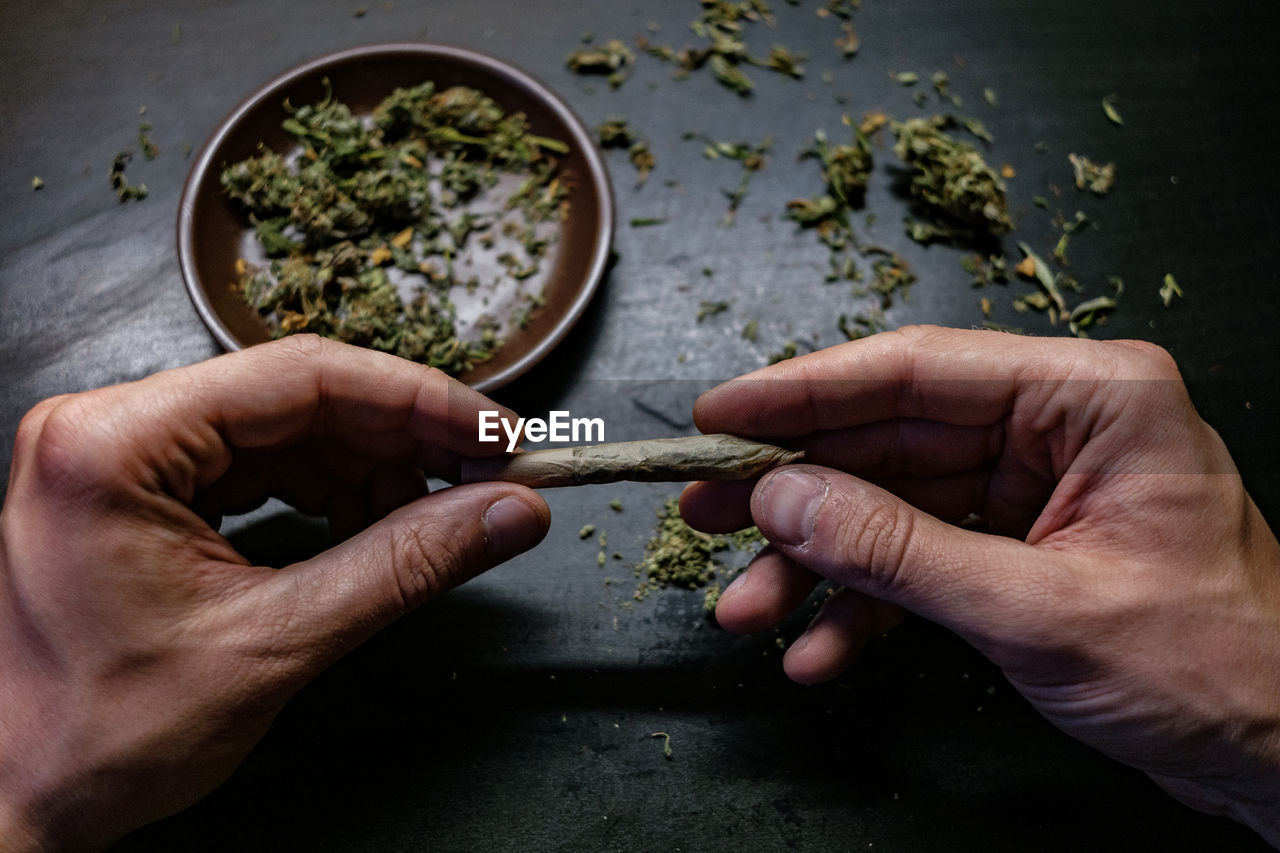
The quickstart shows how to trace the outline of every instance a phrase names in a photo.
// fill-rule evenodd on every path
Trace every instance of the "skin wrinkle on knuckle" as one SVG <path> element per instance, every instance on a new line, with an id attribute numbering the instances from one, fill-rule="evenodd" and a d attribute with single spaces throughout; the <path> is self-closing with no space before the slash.
<path id="1" fill-rule="evenodd" d="M 47 485 L 73 496 L 85 491 L 112 485 L 116 481 L 114 465 L 118 453 L 112 452 L 111 436 L 107 437 L 105 449 L 101 447 L 100 429 L 92 397 L 85 394 L 67 396 L 52 406 L 38 426 L 38 433 L 31 438 L 30 456 L 37 476 Z"/>
<path id="2" fill-rule="evenodd" d="M 834 526 L 837 553 L 854 568 L 865 572 L 873 589 L 893 589 L 898 585 L 900 569 L 908 551 L 912 533 L 913 522 L 909 512 L 905 512 L 893 503 L 881 501 L 869 496 L 859 498 L 856 502 L 870 506 L 849 505 L 849 498 L 845 494 L 829 510 L 824 506 L 824 512 Z M 861 519 L 856 525 L 841 521 L 849 518 Z"/>
<path id="3" fill-rule="evenodd" d="M 408 524 L 393 531 L 390 551 L 392 576 L 395 584 L 398 605 L 405 614 L 423 603 L 433 599 L 450 586 L 456 567 L 456 559 L 449 536 L 432 524 Z"/>

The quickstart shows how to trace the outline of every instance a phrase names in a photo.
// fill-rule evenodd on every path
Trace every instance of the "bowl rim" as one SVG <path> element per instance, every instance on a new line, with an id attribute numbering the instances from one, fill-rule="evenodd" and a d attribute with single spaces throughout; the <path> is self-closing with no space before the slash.
<path id="1" fill-rule="evenodd" d="M 468 385 L 481 392 L 490 392 L 506 385 L 526 373 L 560 344 L 582 317 L 603 280 L 609 266 L 616 221 L 615 198 L 604 158 L 584 122 L 560 96 L 532 75 L 506 61 L 466 47 L 436 42 L 382 42 L 362 45 L 327 53 L 289 68 L 252 92 L 221 120 L 196 157 L 184 183 L 177 214 L 177 245 L 179 266 L 189 298 L 206 327 L 224 349 L 230 353 L 250 346 L 236 339 L 204 296 L 196 265 L 196 197 L 209 172 L 216 167 L 214 157 L 248 113 L 266 101 L 277 100 L 299 80 L 338 63 L 381 54 L 411 53 L 483 67 L 497 76 L 510 78 L 541 102 L 564 124 L 585 161 L 587 182 L 594 186 L 598 201 L 596 239 L 583 284 L 550 331 L 519 358 L 503 369 Z"/>

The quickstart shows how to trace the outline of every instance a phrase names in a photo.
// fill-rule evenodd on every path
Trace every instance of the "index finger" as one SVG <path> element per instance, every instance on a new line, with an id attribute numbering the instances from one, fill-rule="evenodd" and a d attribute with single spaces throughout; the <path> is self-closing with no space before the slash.
<path id="1" fill-rule="evenodd" d="M 433 467 L 427 463 L 452 455 L 486 456 L 502 452 L 502 444 L 479 442 L 478 412 L 490 409 L 514 421 L 514 414 L 443 372 L 390 355 L 307 335 L 259 345 L 201 363 L 158 373 L 132 384 L 101 389 L 90 396 L 109 405 L 93 410 L 93 424 L 83 424 L 104 439 L 103 464 L 119 456 L 121 441 L 154 470 L 203 485 L 223 474 L 232 449 L 257 449 L 287 446 L 313 434 L 331 437 L 363 455 Z"/>
<path id="2" fill-rule="evenodd" d="M 1012 413 L 1016 403 L 1031 408 L 1054 400 L 1059 407 L 1087 399 L 1094 381 L 1124 368 L 1121 358 L 1097 357 L 1107 350 L 1099 342 L 1025 337 L 1000 332 L 917 326 L 882 333 L 775 364 L 710 389 L 695 402 L 694 421 L 702 432 L 724 432 L 756 438 L 781 440 L 895 418 L 919 419 L 965 427 L 993 424 Z M 1084 347 L 1092 347 L 1086 358 Z"/>

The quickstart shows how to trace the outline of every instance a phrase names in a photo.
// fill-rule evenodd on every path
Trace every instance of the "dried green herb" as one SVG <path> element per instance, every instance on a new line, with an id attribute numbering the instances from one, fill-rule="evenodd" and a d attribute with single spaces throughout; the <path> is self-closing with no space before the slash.
<path id="1" fill-rule="evenodd" d="M 145 199 L 149 194 L 145 184 L 131 185 L 125 176 L 125 170 L 133 156 L 133 151 L 125 151 L 116 154 L 113 160 L 109 176 L 111 185 L 118 198 L 122 202 Z"/>
<path id="2" fill-rule="evenodd" d="M 705 65 L 722 85 L 743 97 L 753 92 L 754 84 L 740 66 L 747 64 L 769 69 L 793 78 L 800 78 L 805 73 L 802 64 L 805 57 L 775 45 L 766 57 L 755 57 L 750 54 L 743 40 L 746 24 L 762 21 L 772 26 L 772 14 L 765 0 L 703 0 L 701 15 L 690 24 L 690 29 L 703 42 L 697 46 L 687 46 L 678 50 L 669 45 L 653 44 L 644 36 L 636 39 L 640 49 L 651 56 L 677 65 L 676 76 L 679 80 Z"/>
<path id="3" fill-rule="evenodd" d="M 1058 263 L 1065 266 L 1068 262 L 1066 253 L 1069 242 L 1071 236 L 1081 231 L 1094 223 L 1081 211 L 1077 211 L 1073 220 L 1063 221 L 1062 226 L 1062 233 L 1053 251 L 1053 256 Z"/>
<path id="4" fill-rule="evenodd" d="M 630 128 L 627 119 L 618 117 L 613 117 L 597 125 L 596 130 L 597 136 L 603 148 L 627 148 L 638 138 L 634 130 Z"/>
<path id="5" fill-rule="evenodd" d="M 609 502 L 609 506 L 611 510 L 619 513 L 623 511 L 623 506 L 620 500 L 614 499 Z"/>
<path id="6" fill-rule="evenodd" d="M 731 303 L 727 301 L 707 301 L 705 300 L 700 303 L 696 318 L 697 323 L 708 317 L 714 316 L 729 309 Z"/>
<path id="7" fill-rule="evenodd" d="M 1102 99 L 1102 107 L 1107 118 L 1114 124 L 1118 126 L 1123 126 L 1124 122 L 1115 105 L 1118 100 L 1118 95 L 1114 94 L 1110 94 Z"/>
<path id="8" fill-rule="evenodd" d="M 1117 303 L 1112 297 L 1100 296 L 1080 303 L 1072 309 L 1068 319 L 1070 331 L 1080 337 L 1088 337 L 1086 330 L 1098 322 L 1102 322 L 1107 314 L 1116 308 Z"/>
<path id="9" fill-rule="evenodd" d="M 994 89 L 990 87 L 986 87 L 983 91 L 983 95 L 985 100 L 989 106 L 994 107 L 998 105 L 997 95 Z"/>
<path id="10" fill-rule="evenodd" d="M 985 259 L 979 254 L 962 256 L 960 263 L 963 269 L 972 276 L 971 285 L 976 288 L 984 287 L 992 283 L 1006 283 L 1008 279 L 1007 263 L 1004 255 L 990 255 Z"/>
<path id="11" fill-rule="evenodd" d="M 650 227 L 665 224 L 667 221 L 666 217 L 634 217 L 629 220 L 630 227 Z"/>
<path id="12" fill-rule="evenodd" d="M 741 333 L 741 337 L 745 340 L 753 342 L 757 340 L 758 334 L 758 323 L 755 319 L 749 321 L 744 327 Z"/>
<path id="13" fill-rule="evenodd" d="M 1028 332 L 1021 328 L 998 323 L 991 321 L 984 321 L 980 326 L 986 330 L 1026 336 Z"/>
<path id="14" fill-rule="evenodd" d="M 817 159 L 821 163 L 823 180 L 838 206 L 849 208 L 860 207 L 864 199 L 869 177 L 874 164 L 871 140 L 869 134 L 859 128 L 854 130 L 852 140 L 848 143 L 829 145 L 823 131 L 815 132 L 814 146 L 802 152 L 801 157 Z"/>
<path id="15" fill-rule="evenodd" d="M 663 755 L 667 760 L 673 760 L 673 753 L 670 744 L 671 736 L 665 732 L 656 732 L 650 735 L 651 738 L 664 738 Z"/>
<path id="16" fill-rule="evenodd" d="M 40 191 L 45 185 L 45 181 L 39 176 L 33 176 L 31 183 L 32 191 Z"/>
<path id="17" fill-rule="evenodd" d="M 849 316 L 842 314 L 838 317 L 837 327 L 849 341 L 858 340 L 884 330 L 888 328 L 883 311 L 879 306 L 874 305 L 866 311 Z"/>
<path id="18" fill-rule="evenodd" d="M 656 163 L 647 141 L 642 139 L 629 127 L 626 118 L 610 118 L 596 127 L 597 135 L 603 148 L 627 148 L 629 160 L 637 172 L 637 186 L 644 185 Z"/>
<path id="19" fill-rule="evenodd" d="M 1183 298 L 1183 292 L 1172 274 L 1166 274 L 1159 292 L 1163 305 L 1167 308 L 1171 306 L 1174 297 Z"/>
<path id="20" fill-rule="evenodd" d="M 898 84 L 904 86 L 913 86 L 919 82 L 920 76 L 917 72 L 890 72 L 890 77 Z"/>
<path id="21" fill-rule="evenodd" d="M 908 230 L 913 238 L 926 242 L 934 239 L 967 240 L 1003 234 L 1013 228 L 1003 181 L 974 147 L 942 132 L 956 122 L 951 116 L 937 116 L 890 123 L 896 139 L 895 153 L 912 168 L 910 192 L 918 208 L 931 221 Z"/>
<path id="22" fill-rule="evenodd" d="M 860 41 L 851 22 L 846 21 L 842 25 L 842 29 L 843 35 L 834 42 L 835 45 L 846 59 L 856 55 L 860 47 Z"/>
<path id="23" fill-rule="evenodd" d="M 656 159 L 651 150 L 647 141 L 643 140 L 638 140 L 631 145 L 628 150 L 628 160 L 636 170 L 638 176 L 637 185 L 644 185 L 656 163 Z"/>
<path id="24" fill-rule="evenodd" d="M 752 64 L 771 69 L 794 79 L 801 79 L 804 75 L 804 69 L 802 63 L 807 57 L 802 54 L 795 54 L 783 47 L 774 45 L 766 59 L 760 59 L 747 56 L 746 60 Z"/>
<path id="25" fill-rule="evenodd" d="M 274 338 L 303 330 L 395 354 L 457 374 L 491 357 L 501 344 L 498 321 L 479 317 L 468 341 L 458 338 L 455 308 L 448 294 L 453 287 L 478 288 L 478 278 L 461 276 L 456 266 L 474 235 L 509 277 L 520 281 L 536 273 L 567 203 L 567 191 L 557 176 L 557 155 L 568 151 L 564 143 L 532 133 L 522 112 L 507 112 L 483 93 L 466 87 L 439 89 L 431 82 L 392 92 L 365 121 L 334 97 L 326 79 L 326 95 L 317 104 L 288 105 L 282 126 L 295 140 L 301 153 L 286 155 L 261 148 L 258 155 L 223 168 L 222 189 L 245 212 L 270 263 L 260 266 L 242 262 L 238 291 L 264 319 Z M 542 300 L 540 294 L 525 292 L 519 326 Z M 472 203 L 494 205 L 499 209 L 477 212 Z M 511 243 L 510 251 L 494 247 L 499 238 Z M 504 181 L 510 192 L 496 190 Z"/>
<path id="26" fill-rule="evenodd" d="M 794 341 L 786 341 L 781 352 L 772 354 L 769 358 L 770 365 L 794 358 L 798 353 L 798 344 Z"/>
<path id="27" fill-rule="evenodd" d="M 737 64 L 720 53 L 713 53 L 710 58 L 709 65 L 714 76 L 723 85 L 742 97 L 748 95 L 754 90 L 754 85 L 750 79 L 740 68 Z"/>
<path id="28" fill-rule="evenodd" d="M 611 88 L 618 88 L 630 75 L 635 57 L 634 53 L 619 39 L 612 39 L 597 47 L 585 47 L 571 52 L 566 59 L 567 66 L 576 73 L 585 74 L 606 74 Z"/>
<path id="29" fill-rule="evenodd" d="M 591 537 L 595 532 L 596 528 L 594 524 L 585 524 L 579 531 L 578 536 L 580 540 L 585 540 Z"/>
<path id="30" fill-rule="evenodd" d="M 1018 245 L 1024 256 L 1024 260 L 1015 267 L 1015 271 L 1027 278 L 1034 279 L 1042 287 L 1044 302 L 1037 298 L 1032 302 L 1033 297 L 1024 297 L 1029 305 L 1040 310 L 1051 308 L 1055 310 L 1057 314 L 1051 314 L 1051 321 L 1056 322 L 1057 316 L 1067 316 L 1065 301 L 1062 295 L 1058 279 L 1054 276 L 1049 267 L 1026 243 L 1020 241 Z"/>
<path id="31" fill-rule="evenodd" d="M 1095 163 L 1086 157 L 1070 153 L 1068 158 L 1073 168 L 1074 178 L 1077 188 L 1082 190 L 1086 188 L 1096 195 L 1105 195 L 1112 187 L 1114 183 L 1116 170 L 1114 162 L 1101 165 Z"/>
<path id="32" fill-rule="evenodd" d="M 741 174 L 738 184 L 734 190 L 721 190 L 730 202 L 723 224 L 727 226 L 734 224 L 737 210 L 745 199 L 753 175 L 763 169 L 766 164 L 766 157 L 772 146 L 773 138 L 767 138 L 757 145 L 744 142 L 729 142 L 717 141 L 703 134 L 687 131 L 682 137 L 687 140 L 693 139 L 702 140 L 705 144 L 703 151 L 705 158 L 714 160 L 723 158 L 738 161 L 741 165 Z"/>
<path id="33" fill-rule="evenodd" d="M 669 498 L 657 512 L 658 522 L 657 530 L 645 546 L 645 556 L 635 571 L 641 581 L 634 594 L 635 601 L 642 600 L 653 592 L 673 586 L 691 590 L 706 587 L 730 571 L 716 559 L 716 555 L 731 549 L 741 552 L 753 552 L 765 542 L 755 527 L 726 536 L 707 534 L 689 527 L 679 515 L 678 502 Z"/>
<path id="34" fill-rule="evenodd" d="M 148 122 L 144 122 L 139 125 L 138 141 L 140 148 L 145 159 L 149 161 L 153 160 L 159 155 L 159 149 L 150 138 L 148 134 L 152 130 L 152 125 Z"/>

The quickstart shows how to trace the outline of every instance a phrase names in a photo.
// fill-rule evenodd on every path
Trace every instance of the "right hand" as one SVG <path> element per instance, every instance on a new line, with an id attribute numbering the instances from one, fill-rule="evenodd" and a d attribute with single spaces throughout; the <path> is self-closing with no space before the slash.
<path id="1" fill-rule="evenodd" d="M 842 585 L 783 659 L 787 674 L 802 683 L 831 679 L 847 668 L 868 637 L 888 629 L 907 609 L 952 629 L 1003 669 L 1011 684 L 1059 729 L 1142 771 L 1180 800 L 1205 811 L 1230 814 L 1280 844 L 1280 545 L 1247 494 L 1224 444 L 1196 413 L 1169 355 L 1152 344 L 1023 338 L 1005 334 L 916 327 L 874 336 L 778 364 L 710 390 L 695 405 L 695 420 L 703 432 L 727 432 L 805 449 L 807 464 L 775 469 L 754 484 L 694 483 L 682 497 L 681 510 L 690 525 L 718 533 L 756 523 L 772 544 L 720 597 L 716 618 L 731 631 L 759 630 L 776 624 L 804 600 L 820 577 Z M 967 518 L 987 532 L 955 526 Z"/>

